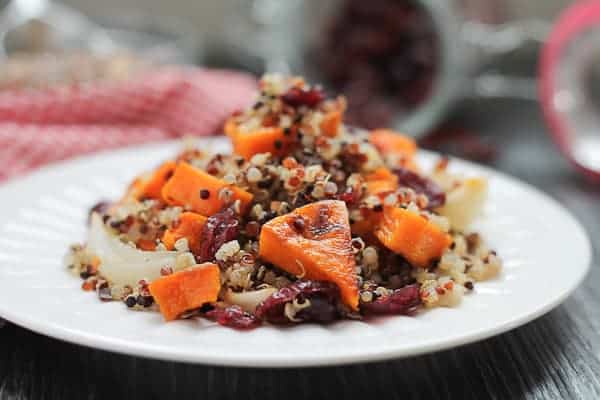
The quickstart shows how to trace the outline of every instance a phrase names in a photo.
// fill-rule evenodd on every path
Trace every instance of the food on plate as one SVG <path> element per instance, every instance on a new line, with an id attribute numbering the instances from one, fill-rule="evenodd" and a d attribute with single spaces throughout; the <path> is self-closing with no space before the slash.
<path id="1" fill-rule="evenodd" d="M 157 160 L 157 169 L 136 177 L 120 199 L 100 203 L 91 209 L 87 242 L 72 246 L 66 258 L 66 266 L 83 279 L 82 289 L 96 292 L 101 300 L 122 300 L 129 309 L 159 311 L 167 321 L 199 316 L 236 329 L 251 329 L 263 324 L 327 323 L 341 319 L 361 319 L 377 315 L 413 315 L 427 308 L 458 305 L 465 293 L 474 291 L 476 282 L 496 277 L 501 269 L 501 260 L 469 226 L 483 212 L 488 184 L 484 177 L 463 177 L 450 172 L 447 159 L 441 158 L 430 171 L 417 163 L 417 146 L 411 138 L 387 129 L 368 131 L 344 125 L 345 99 L 327 98 L 319 86 L 310 86 L 302 78 L 267 75 L 261 80 L 259 96 L 253 106 L 230 117 L 223 128 L 233 144 L 232 154 L 213 154 L 207 150 L 188 147 L 168 161 Z"/>
<path id="2" fill-rule="evenodd" d="M 428 268 L 432 262 L 439 259 L 452 243 L 450 235 L 432 221 L 425 218 L 420 214 L 418 208 L 385 207 L 381 220 L 376 224 L 375 235 L 384 246 L 401 255 L 413 266 L 423 268 Z"/>
<path id="3" fill-rule="evenodd" d="M 175 319 L 187 311 L 200 307 L 207 303 L 211 303 L 217 301 L 219 292 L 221 287 L 220 280 L 220 272 L 219 267 L 215 264 L 209 263 L 205 263 L 166 275 L 156 279 L 148 285 L 148 289 L 153 299 L 158 305 L 166 320 L 171 320 Z"/>
<path id="4" fill-rule="evenodd" d="M 358 309 L 358 288 L 355 270 L 356 264 L 354 255 L 352 251 L 351 234 L 347 208 L 344 202 L 337 200 L 322 200 L 300 207 L 289 213 L 275 218 L 262 225 L 259 241 L 259 258 L 276 265 L 283 270 L 293 275 L 304 279 L 328 281 L 336 284 L 340 290 L 342 299 L 347 306 L 354 310 Z"/>

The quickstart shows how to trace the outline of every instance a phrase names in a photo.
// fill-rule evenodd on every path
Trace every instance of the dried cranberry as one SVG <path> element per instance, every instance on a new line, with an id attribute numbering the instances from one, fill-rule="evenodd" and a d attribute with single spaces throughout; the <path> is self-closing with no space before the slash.
<path id="1" fill-rule="evenodd" d="M 340 297 L 339 288 L 333 283 L 321 281 L 301 280 L 295 282 L 288 286 L 281 289 L 263 301 L 256 309 L 256 316 L 260 318 L 276 324 L 284 324 L 292 322 L 285 316 L 285 304 L 296 301 L 299 305 L 306 301 L 310 301 L 310 306 L 302 309 L 295 315 L 295 318 L 304 321 L 329 322 L 339 318 L 338 306 Z"/>
<path id="2" fill-rule="evenodd" d="M 352 205 L 356 203 L 357 203 L 360 198 L 360 191 L 356 191 L 349 189 L 351 190 L 347 190 L 343 193 L 337 195 L 337 199 L 342 201 L 346 203 L 348 205 Z"/>
<path id="3" fill-rule="evenodd" d="M 321 90 L 317 89 L 313 89 L 305 90 L 295 87 L 293 87 L 281 96 L 281 100 L 285 103 L 293 107 L 306 106 L 310 108 L 314 107 L 318 104 L 325 99 L 325 95 Z"/>
<path id="4" fill-rule="evenodd" d="M 253 329 L 259 326 L 261 322 L 258 318 L 251 314 L 243 311 L 240 306 L 234 305 L 226 308 L 215 308 L 207 312 L 205 316 L 221 325 L 237 329 Z"/>
<path id="5" fill-rule="evenodd" d="M 299 311 L 295 316 L 295 318 L 305 321 L 311 321 L 325 323 L 338 319 L 339 315 L 338 308 L 336 302 L 332 302 L 326 297 L 319 295 L 314 295 L 310 297 L 310 306 Z"/>
<path id="6" fill-rule="evenodd" d="M 401 315 L 413 315 L 416 311 L 421 302 L 419 294 L 419 286 L 414 284 L 396 290 L 390 295 L 380 297 L 372 302 L 361 304 L 361 310 L 364 315 L 382 315 L 386 314 Z"/>
<path id="7" fill-rule="evenodd" d="M 260 232 L 261 227 L 259 223 L 255 221 L 251 221 L 246 224 L 245 229 L 245 234 L 250 237 L 258 237 Z"/>
<path id="8" fill-rule="evenodd" d="M 137 304 L 144 307 L 150 307 L 154 302 L 154 300 L 152 296 L 142 295 L 138 295 L 136 299 Z"/>
<path id="9" fill-rule="evenodd" d="M 416 193 L 425 195 L 428 199 L 428 208 L 433 209 L 441 206 L 445 204 L 446 197 L 444 191 L 432 180 L 421 176 L 414 172 L 404 168 L 399 167 L 394 169 L 393 172 L 398 178 L 399 185 L 413 189 Z"/>
<path id="10" fill-rule="evenodd" d="M 227 208 L 209 217 L 201 232 L 200 243 L 201 243 L 198 258 L 198 262 L 205 262 L 214 259 L 215 254 L 220 247 L 225 243 L 237 238 L 239 233 L 239 221 L 235 212 L 231 209 Z"/>

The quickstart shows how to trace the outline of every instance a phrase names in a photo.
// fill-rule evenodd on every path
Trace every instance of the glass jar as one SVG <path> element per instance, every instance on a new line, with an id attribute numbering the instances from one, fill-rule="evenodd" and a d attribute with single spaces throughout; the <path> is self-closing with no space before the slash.
<path id="1" fill-rule="evenodd" d="M 416 137 L 427 132 L 439 122 L 456 101 L 467 96 L 503 96 L 536 98 L 536 86 L 532 76 L 521 78 L 499 74 L 483 73 L 482 67 L 498 57 L 511 52 L 531 41 L 540 42 L 548 32 L 549 22 L 526 20 L 508 21 L 510 3 L 504 0 L 473 1 L 469 0 L 440 1 L 436 0 L 335 0 L 324 2 L 316 0 L 298 1 L 256 0 L 247 4 L 248 10 L 240 13 L 241 20 L 249 14 L 251 21 L 238 21 L 235 25 L 241 33 L 238 38 L 245 49 L 254 49 L 254 58 L 263 59 L 264 71 L 303 74 L 314 82 L 322 82 L 334 92 L 342 92 L 348 97 L 350 122 L 367 127 L 389 125 Z"/>

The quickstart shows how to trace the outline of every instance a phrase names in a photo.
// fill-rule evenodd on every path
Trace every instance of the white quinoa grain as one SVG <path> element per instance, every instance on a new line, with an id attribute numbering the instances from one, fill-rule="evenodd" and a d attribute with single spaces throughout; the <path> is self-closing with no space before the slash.
<path id="1" fill-rule="evenodd" d="M 330 181 L 326 183 L 324 187 L 324 192 L 326 196 L 332 196 L 336 194 L 338 189 L 337 185 L 333 182 Z"/>
<path id="2" fill-rule="evenodd" d="M 363 251 L 363 262 L 368 265 L 370 266 L 374 266 L 378 265 L 378 255 L 377 251 L 374 247 L 370 246 L 367 246 Z"/>
<path id="3" fill-rule="evenodd" d="M 263 176 L 261 172 L 258 168 L 254 167 L 252 167 L 248 169 L 246 177 L 249 183 L 255 183 L 259 181 L 263 178 Z"/>
<path id="4" fill-rule="evenodd" d="M 379 153 L 375 147 L 369 143 L 360 143 L 360 152 L 367 156 L 367 162 L 363 164 L 362 168 L 366 172 L 372 171 L 379 167 L 383 166 L 384 162 Z"/>
<path id="5" fill-rule="evenodd" d="M 354 221 L 362 221 L 363 219 L 363 217 L 361 211 L 358 209 L 352 209 L 351 211 L 350 209 L 349 215 L 350 219 Z"/>
<path id="6" fill-rule="evenodd" d="M 237 181 L 235 174 L 231 173 L 227 173 L 223 178 L 223 181 L 228 184 L 235 184 Z"/>
<path id="7" fill-rule="evenodd" d="M 436 275 L 434 273 L 430 272 L 426 269 L 422 268 L 414 268 L 411 272 L 411 276 L 418 282 L 422 284 L 427 281 L 436 279 Z"/>
<path id="8" fill-rule="evenodd" d="M 250 214 L 251 217 L 258 220 L 262 219 L 266 214 L 266 211 L 264 211 L 263 206 L 260 204 L 255 204 L 252 208 Z"/>
<path id="9" fill-rule="evenodd" d="M 280 202 L 280 203 L 275 211 L 280 215 L 282 215 L 289 212 L 291 210 L 290 205 L 286 202 Z"/>
<path id="10" fill-rule="evenodd" d="M 420 296 L 425 306 L 429 308 L 434 307 L 453 307 L 458 305 L 461 301 L 465 290 L 464 286 L 455 283 L 448 277 L 441 277 L 436 280 L 428 280 L 423 283 L 420 289 Z"/>
<path id="11" fill-rule="evenodd" d="M 366 197 L 364 201 L 365 205 L 369 208 L 373 208 L 380 205 L 381 203 L 381 199 L 380 201 L 379 197 L 373 195 L 369 195 L 371 196 Z"/>
<path id="12" fill-rule="evenodd" d="M 307 182 L 314 182 L 317 178 L 317 176 L 323 172 L 323 169 L 321 165 L 311 165 L 305 169 L 305 173 L 304 180 Z"/>
<path id="13" fill-rule="evenodd" d="M 241 202 L 238 198 L 237 200 L 235 200 L 232 206 L 233 209 L 236 214 L 240 215 L 241 213 Z"/>
<path id="14" fill-rule="evenodd" d="M 413 213 L 418 215 L 420 214 L 420 210 L 417 205 L 413 202 L 410 202 L 407 207 L 406 210 Z"/>
<path id="15" fill-rule="evenodd" d="M 324 185 L 322 184 L 316 184 L 314 188 L 312 192 L 311 191 L 311 196 L 317 199 L 319 199 L 323 198 L 325 194 Z"/>
<path id="16" fill-rule="evenodd" d="M 225 271 L 225 280 L 230 287 L 245 289 L 250 289 L 252 282 L 251 278 L 254 271 L 254 266 L 243 266 L 238 263 L 235 263 Z"/>
<path id="17" fill-rule="evenodd" d="M 288 115 L 281 115 L 279 123 L 282 128 L 286 128 L 291 126 L 292 124 L 292 118 Z"/>
<path id="18" fill-rule="evenodd" d="M 224 201 L 222 202 L 228 203 L 230 202 L 233 195 L 233 191 L 230 189 L 226 187 L 222 188 L 218 191 L 218 199 Z"/>
<path id="19" fill-rule="evenodd" d="M 356 187 L 362 184 L 363 180 L 362 176 L 360 174 L 354 173 L 348 177 L 346 181 L 346 185 L 349 187 Z"/>
<path id="20" fill-rule="evenodd" d="M 189 251 L 189 246 L 188 239 L 184 237 L 179 239 L 174 243 L 174 248 L 178 251 L 182 252 L 186 252 Z"/>
<path id="21" fill-rule="evenodd" d="M 394 206 L 397 204 L 398 200 L 398 199 L 397 195 L 392 193 L 386 196 L 383 201 L 385 206 Z"/>
<path id="22" fill-rule="evenodd" d="M 373 298 L 373 294 L 369 291 L 362 291 L 360 294 L 361 301 L 367 303 L 371 302 Z"/>
<path id="23" fill-rule="evenodd" d="M 196 262 L 195 258 L 193 254 L 189 252 L 184 252 L 177 255 L 176 259 L 174 269 L 179 270 L 190 267 L 196 264 Z"/>
<path id="24" fill-rule="evenodd" d="M 155 250 L 158 251 L 167 251 L 167 249 L 164 243 L 160 242 L 156 245 L 156 246 Z"/>
<path id="25" fill-rule="evenodd" d="M 481 281 L 486 280 L 493 278 L 498 275 L 501 269 L 501 262 L 500 258 L 494 255 L 489 255 L 485 261 L 478 259 L 474 261 L 471 267 L 467 270 L 467 275 L 477 281 Z"/>
<path id="26" fill-rule="evenodd" d="M 250 163 L 256 166 L 262 166 L 266 164 L 271 154 L 267 153 L 260 153 L 255 155 L 250 159 Z"/>

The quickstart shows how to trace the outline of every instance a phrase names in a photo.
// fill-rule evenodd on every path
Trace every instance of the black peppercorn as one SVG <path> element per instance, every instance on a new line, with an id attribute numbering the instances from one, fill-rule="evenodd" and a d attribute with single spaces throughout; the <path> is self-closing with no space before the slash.
<path id="1" fill-rule="evenodd" d="M 150 296 L 146 296 L 138 295 L 137 300 L 137 304 L 144 307 L 148 307 L 152 305 L 153 303 L 153 298 Z"/>
<path id="2" fill-rule="evenodd" d="M 201 189 L 200 192 L 200 198 L 204 200 L 208 199 L 210 196 L 210 191 L 206 189 Z"/>
<path id="3" fill-rule="evenodd" d="M 128 296 L 125 300 L 125 304 L 130 308 L 134 307 L 137 303 L 137 301 L 135 297 L 133 296 Z"/>

